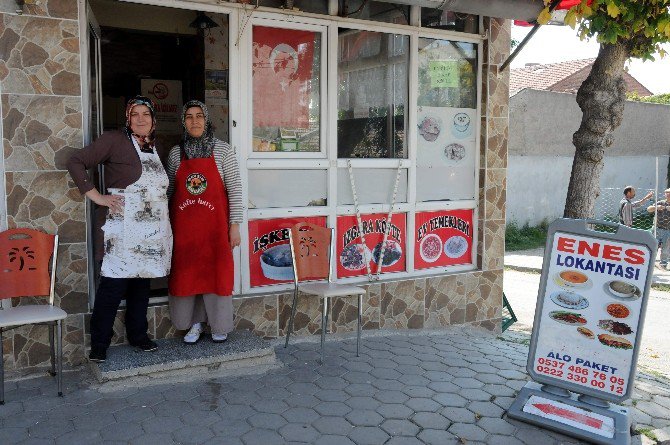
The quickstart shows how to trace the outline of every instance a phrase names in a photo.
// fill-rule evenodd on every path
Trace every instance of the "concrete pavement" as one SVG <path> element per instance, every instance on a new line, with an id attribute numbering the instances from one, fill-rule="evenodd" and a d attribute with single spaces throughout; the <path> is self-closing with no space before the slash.
<path id="1" fill-rule="evenodd" d="M 504 261 L 505 267 L 517 270 L 533 272 L 534 271 L 540 271 L 542 268 L 544 252 L 544 248 L 538 248 L 536 249 L 532 249 L 519 251 L 505 252 Z M 652 285 L 662 284 L 666 284 L 670 285 L 670 271 L 654 267 L 654 270 L 652 278 Z M 658 260 L 655 264 L 658 265 Z"/>
<path id="2" fill-rule="evenodd" d="M 326 346 L 326 363 L 319 364 L 319 344 L 312 339 L 293 343 L 286 350 L 277 342 L 275 349 L 282 366 L 258 375 L 158 380 L 153 384 L 127 382 L 122 385 L 96 384 L 86 368 L 70 372 L 65 376 L 64 397 L 57 397 L 55 383 L 50 376 L 7 382 L 6 405 L 0 407 L 0 444 L 159 444 L 184 443 L 265 445 L 293 443 L 338 444 L 504 444 L 551 445 L 580 443 L 571 438 L 506 418 L 505 413 L 516 393 L 526 382 L 527 333 L 510 332 L 500 336 L 466 327 L 455 327 L 438 331 L 376 332 L 363 338 L 361 356 L 355 356 L 355 339 L 329 336 Z M 639 426 L 651 428 L 670 428 L 670 385 L 651 376 L 640 376 L 636 381 L 635 399 L 628 403 Z"/>

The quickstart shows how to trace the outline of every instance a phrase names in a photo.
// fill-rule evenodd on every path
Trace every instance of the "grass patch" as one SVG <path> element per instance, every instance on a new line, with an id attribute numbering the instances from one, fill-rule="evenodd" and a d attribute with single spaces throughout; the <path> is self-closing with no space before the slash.
<path id="1" fill-rule="evenodd" d="M 653 432 L 653 428 L 637 428 L 636 431 L 638 433 L 644 435 L 650 439 L 654 441 L 659 441 Z"/>
<path id="2" fill-rule="evenodd" d="M 544 222 L 537 226 L 530 226 L 526 223 L 523 227 L 519 227 L 516 223 L 512 222 L 506 226 L 505 233 L 505 248 L 509 251 L 516 251 L 536 248 L 545 246 L 548 224 Z"/>
<path id="3" fill-rule="evenodd" d="M 667 292 L 670 292 L 670 285 L 663 283 L 653 283 L 651 287 L 655 290 Z"/>

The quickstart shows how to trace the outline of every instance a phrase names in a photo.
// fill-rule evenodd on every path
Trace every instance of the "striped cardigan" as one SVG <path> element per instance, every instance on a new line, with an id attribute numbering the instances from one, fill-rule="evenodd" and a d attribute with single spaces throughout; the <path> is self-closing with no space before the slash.
<path id="1" fill-rule="evenodd" d="M 234 223 L 241 224 L 243 221 L 243 213 L 242 188 L 238 162 L 234 150 L 229 144 L 216 138 L 213 151 L 214 159 L 227 191 L 229 202 L 229 223 Z M 169 178 L 169 184 L 167 192 L 168 198 L 172 197 L 176 173 L 181 161 L 180 146 L 176 145 L 170 151 L 168 157 L 166 170 Z"/>

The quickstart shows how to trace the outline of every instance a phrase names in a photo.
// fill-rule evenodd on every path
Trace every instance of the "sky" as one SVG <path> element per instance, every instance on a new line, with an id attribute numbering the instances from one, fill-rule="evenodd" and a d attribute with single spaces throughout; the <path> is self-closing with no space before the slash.
<path id="1" fill-rule="evenodd" d="M 558 26 L 548 25 L 540 28 L 511 64 L 512 68 L 521 67 L 528 63 L 550 63 L 589 58 L 593 58 L 597 56 L 599 46 L 595 39 L 588 41 L 580 41 L 575 30 L 567 26 Z M 638 60 L 633 60 L 626 65 L 630 67 L 628 72 L 654 94 L 670 93 L 670 54 L 663 59 L 656 57 L 656 61 L 643 62 Z M 512 38 L 520 42 L 532 28 L 512 26 Z M 670 52 L 670 44 L 664 48 Z"/>

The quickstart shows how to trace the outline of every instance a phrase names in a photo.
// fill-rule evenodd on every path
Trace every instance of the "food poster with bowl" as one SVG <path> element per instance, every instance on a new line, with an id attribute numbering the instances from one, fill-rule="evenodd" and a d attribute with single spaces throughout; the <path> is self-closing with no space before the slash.
<path id="1" fill-rule="evenodd" d="M 373 214 L 361 215 L 362 226 L 365 242 L 362 241 L 356 216 L 338 216 L 337 223 L 335 260 L 337 261 L 337 277 L 341 278 L 367 275 L 367 263 L 369 262 L 371 273 L 376 275 L 384 236 L 386 228 L 387 214 Z M 406 229 L 406 215 L 402 213 L 392 215 L 391 222 L 384 252 L 381 273 L 406 271 L 405 239 Z"/>
<path id="2" fill-rule="evenodd" d="M 315 217 L 304 217 L 258 220 L 249 220 L 249 257 L 250 283 L 251 287 L 256 287 L 293 282 L 293 268 L 289 240 L 289 228 L 300 222 L 307 222 L 317 226 L 326 227 L 326 216 L 317 216 Z"/>
<path id="3" fill-rule="evenodd" d="M 476 151 L 476 110 L 467 108 L 458 108 L 418 106 L 417 167 L 434 167 L 474 168 Z"/>
<path id="4" fill-rule="evenodd" d="M 462 210 L 453 210 L 422 212 L 417 212 L 415 217 L 414 258 L 415 269 L 423 269 L 472 263 L 473 219 L 473 209 L 464 209 Z"/>
<path id="5" fill-rule="evenodd" d="M 614 401 L 624 400 L 632 390 L 635 367 L 646 305 L 647 280 L 653 259 L 651 249 L 646 245 L 560 231 L 556 231 L 551 242 L 551 253 L 545 256 L 543 275 L 544 289 L 540 286 L 528 367 L 529 373 L 537 381 L 563 387 L 572 391 Z"/>

